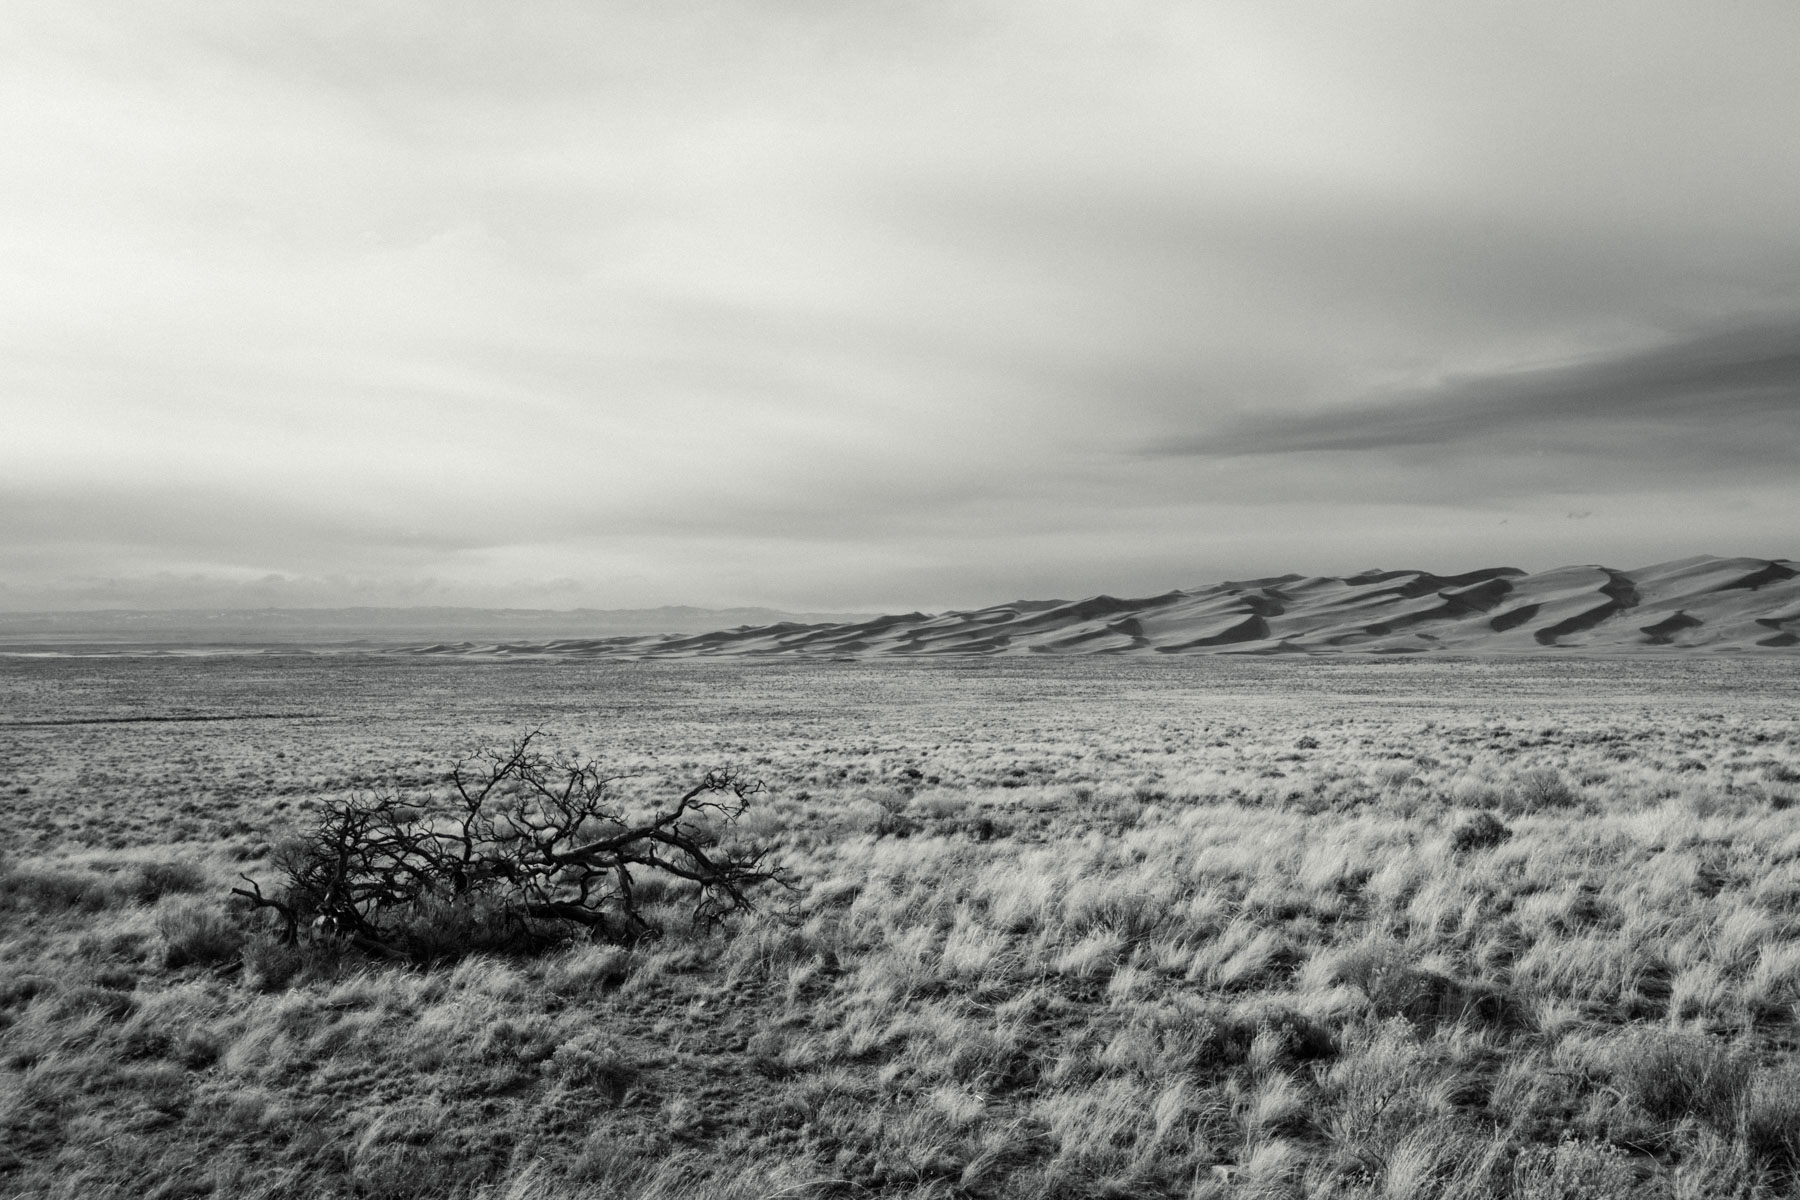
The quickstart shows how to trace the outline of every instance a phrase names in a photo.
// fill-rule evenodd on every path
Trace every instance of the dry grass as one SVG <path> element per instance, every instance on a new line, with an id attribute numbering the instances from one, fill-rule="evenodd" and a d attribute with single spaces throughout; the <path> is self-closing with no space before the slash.
<path id="1" fill-rule="evenodd" d="M 1 814 L 19 831 L 0 888 L 0 1193 L 11 1196 L 684 1197 L 865 1196 L 1770 1197 L 1800 1195 L 1800 808 L 1799 687 L 1785 663 L 1249 664 L 1076 663 L 527 665 L 246 662 L 0 663 L 0 695 L 12 720 L 277 710 L 326 714 L 279 721 L 35 726 L 0 729 Z M 634 948 L 582 944 L 537 960 L 476 958 L 426 971 L 372 964 L 328 947 L 284 948 L 220 899 L 238 869 L 255 868 L 303 800 L 394 777 L 426 782 L 457 752 L 530 722 L 629 771 L 641 797 L 727 761 L 773 784 L 751 832 L 781 841 L 804 887 L 789 903 L 719 934 L 683 929 Z"/>

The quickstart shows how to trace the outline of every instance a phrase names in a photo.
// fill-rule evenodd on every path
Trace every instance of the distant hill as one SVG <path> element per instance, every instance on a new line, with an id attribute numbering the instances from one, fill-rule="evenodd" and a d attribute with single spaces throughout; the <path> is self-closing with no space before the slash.
<path id="1" fill-rule="evenodd" d="M 273 646 L 351 643 L 394 645 L 441 640 L 508 641 L 690 633 L 744 625 L 767 626 L 784 622 L 840 622 L 861 619 L 854 613 L 790 613 L 764 608 L 709 609 L 672 606 L 647 609 L 606 610 L 592 609 L 556 610 L 437 607 L 362 607 L 323 609 L 122 610 L 0 613 L 0 643 L 18 646 L 93 645 Z"/>
<path id="2" fill-rule="evenodd" d="M 1779 651 L 1800 645 L 1800 562 L 1703 556 L 1632 570 L 1578 565 L 1535 574 L 1501 566 L 1447 577 L 1416 570 L 1373 570 L 1345 578 L 1291 575 L 1213 585 L 1137 599 L 1098 596 L 1076 602 L 1030 601 L 936 615 L 915 613 L 829 622 L 788 621 L 704 632 L 502 643 L 446 642 L 408 648 L 401 653 L 492 657 L 534 655 L 605 657 L 1011 655 L 1036 654 L 1403 654 L 1439 651 L 1472 654 L 1584 652 Z"/>

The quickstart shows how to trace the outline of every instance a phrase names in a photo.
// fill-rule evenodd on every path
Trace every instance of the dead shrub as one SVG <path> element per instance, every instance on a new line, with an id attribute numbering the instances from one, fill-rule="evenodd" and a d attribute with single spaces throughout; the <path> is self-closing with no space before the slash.
<path id="1" fill-rule="evenodd" d="M 274 896 L 249 877 L 232 894 L 281 916 L 283 938 L 295 942 L 302 924 L 372 954 L 429 962 L 481 951 L 537 951 L 568 940 L 575 931 L 617 942 L 660 935 L 636 889 L 637 873 L 683 881 L 693 921 L 707 926 L 752 907 L 750 891 L 767 882 L 786 883 L 782 870 L 769 861 L 771 848 L 733 840 L 734 826 L 762 785 L 716 769 L 664 809 L 642 816 L 626 811 L 612 795 L 615 781 L 594 763 L 537 751 L 537 732 L 452 766 L 445 790 L 385 790 L 325 803 L 307 832 L 279 848 L 275 861 L 285 878 Z"/>

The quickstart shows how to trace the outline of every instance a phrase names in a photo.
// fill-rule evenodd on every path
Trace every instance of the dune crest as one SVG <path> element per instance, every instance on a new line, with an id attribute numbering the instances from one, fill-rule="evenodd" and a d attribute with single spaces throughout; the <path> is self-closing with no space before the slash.
<path id="1" fill-rule="evenodd" d="M 1207 586 L 1133 600 L 1102 595 L 1075 602 L 1029 601 L 940 614 L 909 613 L 841 623 L 747 626 L 701 634 L 646 635 L 522 644 L 436 644 L 402 651 L 418 655 L 664 657 L 795 655 L 862 658 L 939 655 L 1119 654 L 1143 656 L 1177 654 L 1650 653 L 1686 650 L 1765 652 L 1800 646 L 1800 562 L 1703 556 L 1631 570 L 1576 565 L 1534 574 L 1502 566 L 1445 577 L 1416 570 L 1370 570 L 1345 578 L 1291 575 Z"/>

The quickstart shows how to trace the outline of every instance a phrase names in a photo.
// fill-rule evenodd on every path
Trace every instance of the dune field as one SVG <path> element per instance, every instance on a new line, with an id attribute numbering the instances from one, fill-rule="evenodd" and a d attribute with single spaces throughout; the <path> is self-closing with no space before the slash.
<path id="1" fill-rule="evenodd" d="M 461 641 L 411 647 L 413 654 L 511 656 L 536 653 L 575 656 L 673 657 L 799 654 L 862 657 L 969 654 L 1411 654 L 1437 651 L 1483 655 L 1533 653 L 1556 649 L 1608 654 L 1678 650 L 1755 651 L 1800 647 L 1800 564 L 1784 560 L 1702 556 L 1633 570 L 1583 565 L 1530 574 L 1505 566 L 1445 576 L 1414 570 L 1373 570 L 1347 578 L 1289 575 L 1175 591 L 1138 600 L 1099 596 L 1075 602 L 1030 601 L 938 614 L 915 613 L 828 624 L 753 625 L 707 633 L 488 643 Z"/>
<path id="2" fill-rule="evenodd" d="M 0 1195 L 22 1197 L 1531 1197 L 1779 1197 L 1800 1195 L 1800 682 L 1788 653 L 1588 655 L 1546 648 L 1628 625 L 1664 628 L 1674 648 L 1702 636 L 1768 641 L 1792 625 L 1792 571 L 1713 562 L 1646 573 L 1388 582 L 1416 596 L 1373 602 L 1384 581 L 1279 581 L 1150 604 L 1137 635 L 1158 648 L 1217 636 L 1262 592 L 1338 621 L 1303 636 L 1269 612 L 1264 640 L 1300 642 L 1399 606 L 1486 605 L 1437 635 L 1537 607 L 1507 631 L 1543 649 L 1537 656 L 1034 656 L 838 662 L 798 656 L 689 661 L 388 655 L 0 658 L 0 1076 Z M 787 877 L 718 929 L 687 924 L 690 884 L 648 873 L 637 894 L 663 935 L 420 960 L 371 956 L 327 932 L 285 945 L 271 919 L 229 896 L 244 876 L 278 889 L 282 847 L 325 803 L 372 793 L 441 794 L 453 761 L 525 733 L 605 767 L 626 810 L 649 813 L 717 766 L 762 780 L 747 815 L 717 837 L 771 849 Z M 1581 625 L 1609 585 L 1634 615 Z"/>

